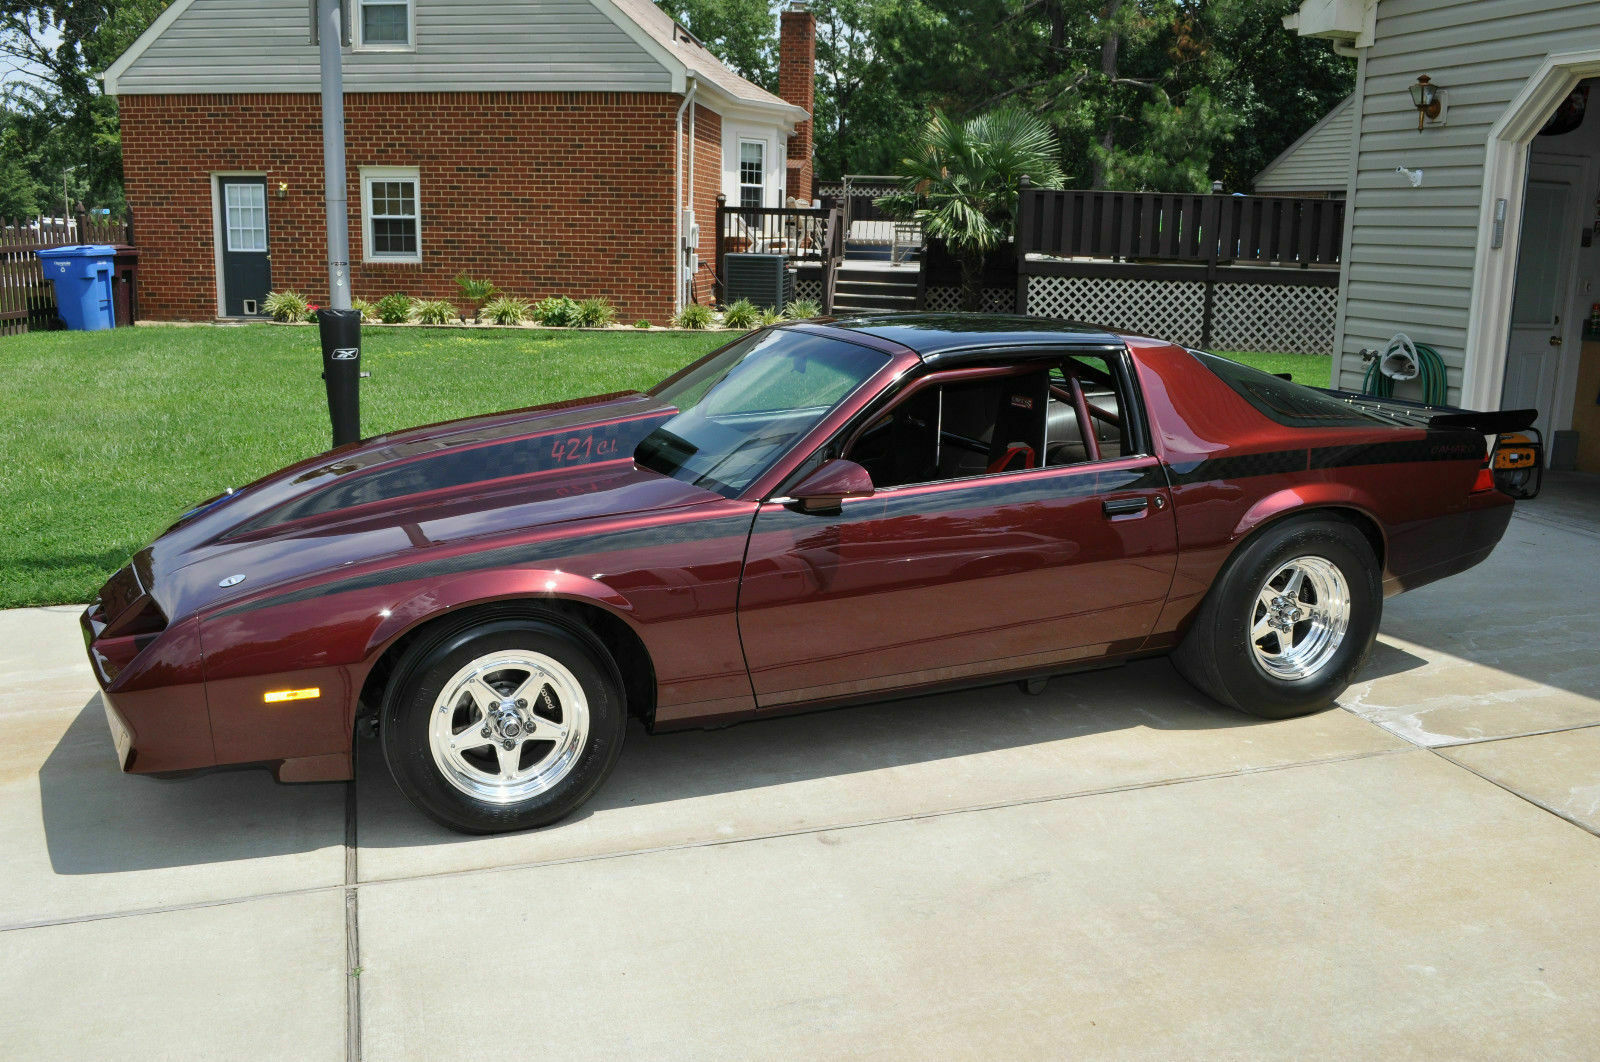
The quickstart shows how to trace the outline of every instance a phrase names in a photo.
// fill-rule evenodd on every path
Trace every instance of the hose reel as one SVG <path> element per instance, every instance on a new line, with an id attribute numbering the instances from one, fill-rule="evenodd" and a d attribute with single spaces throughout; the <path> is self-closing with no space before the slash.
<path id="1" fill-rule="evenodd" d="M 1378 397 L 1392 397 L 1395 381 L 1419 380 L 1422 389 L 1424 403 L 1431 406 L 1444 406 L 1447 399 L 1447 374 L 1442 359 L 1434 348 L 1424 343 L 1415 343 L 1406 333 L 1396 333 L 1380 352 L 1362 352 L 1369 364 L 1363 379 L 1363 392 Z"/>

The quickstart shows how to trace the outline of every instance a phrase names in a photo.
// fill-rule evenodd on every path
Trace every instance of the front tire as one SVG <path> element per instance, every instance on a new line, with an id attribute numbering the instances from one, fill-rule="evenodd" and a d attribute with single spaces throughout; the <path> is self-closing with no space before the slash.
<path id="1" fill-rule="evenodd" d="M 541 619 L 510 618 L 441 630 L 413 645 L 398 666 L 381 714 L 380 735 L 386 761 L 400 789 L 423 814 L 452 829 L 477 834 L 527 829 L 552 823 L 571 813 L 599 788 L 614 766 L 624 738 L 626 714 L 620 679 L 609 655 L 588 633 Z"/>
<path id="2" fill-rule="evenodd" d="M 1345 690 L 1365 660 L 1376 637 L 1382 610 L 1381 573 L 1370 543 L 1356 527 L 1337 518 L 1300 517 L 1272 525 L 1247 542 L 1229 562 L 1202 605 L 1172 659 L 1179 672 L 1196 687 L 1227 706 L 1264 718 L 1289 718 L 1326 708 Z"/>

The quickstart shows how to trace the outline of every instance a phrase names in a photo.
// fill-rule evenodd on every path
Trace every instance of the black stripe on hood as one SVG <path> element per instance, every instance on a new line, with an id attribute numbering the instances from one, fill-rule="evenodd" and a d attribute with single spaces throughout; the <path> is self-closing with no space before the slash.
<path id="1" fill-rule="evenodd" d="M 353 476 L 266 511 L 235 529 L 231 535 L 241 535 L 295 520 L 322 515 L 351 507 L 480 482 L 629 457 L 643 437 L 673 415 L 671 410 L 650 416 L 554 430 L 495 443 L 434 452 Z"/>

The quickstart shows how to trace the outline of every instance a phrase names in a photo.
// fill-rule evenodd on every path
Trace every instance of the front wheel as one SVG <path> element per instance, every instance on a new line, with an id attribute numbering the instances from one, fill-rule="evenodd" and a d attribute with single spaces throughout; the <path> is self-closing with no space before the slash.
<path id="1" fill-rule="evenodd" d="M 1370 651 L 1381 619 L 1382 601 L 1381 576 L 1375 555 L 1364 534 L 1342 519 L 1304 517 L 1270 526 L 1242 547 L 1220 575 L 1172 659 L 1180 672 L 1196 687 L 1224 704 L 1264 718 L 1286 718 L 1326 708 L 1345 690 Z"/>
<path id="2" fill-rule="evenodd" d="M 464 832 L 488 833 L 542 826 L 568 815 L 597 789 L 615 764 L 624 737 L 626 713 L 614 665 L 599 644 L 561 625 L 534 619 L 505 619 L 444 631 L 418 642 L 400 664 L 382 714 L 380 730 L 386 761 L 401 790 L 421 811 L 442 824 Z"/>

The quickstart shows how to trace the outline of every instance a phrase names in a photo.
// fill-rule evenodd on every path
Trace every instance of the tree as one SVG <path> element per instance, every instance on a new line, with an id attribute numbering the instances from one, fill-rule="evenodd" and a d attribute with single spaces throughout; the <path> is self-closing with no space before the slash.
<path id="1" fill-rule="evenodd" d="M 122 195 L 120 141 L 115 100 L 102 94 L 98 77 L 166 7 L 169 0 L 59 0 L 43 4 L 0 0 L 0 53 L 15 59 L 31 77 L 19 78 L 7 87 L 8 109 L 23 117 L 15 125 L 25 152 L 35 160 L 34 177 L 47 187 L 60 188 L 63 174 L 78 182 L 81 195 L 96 205 L 121 207 Z"/>
<path id="2" fill-rule="evenodd" d="M 811 8 L 817 20 L 817 89 L 814 124 L 816 172 L 838 177 L 846 173 L 887 173 L 910 149 L 918 128 L 926 119 L 922 108 L 898 89 L 891 63 L 885 60 L 881 42 L 895 31 L 894 24 L 916 19 L 921 10 L 917 0 L 815 0 Z"/>
<path id="3" fill-rule="evenodd" d="M 742 77 L 771 91 L 777 89 L 777 23 L 765 0 L 660 0 L 659 6 L 698 39 L 721 60 Z"/>
<path id="4" fill-rule="evenodd" d="M 1211 176 L 1222 181 L 1228 190 L 1249 190 L 1256 174 L 1353 90 L 1356 60 L 1336 54 L 1323 40 L 1302 37 L 1282 29 L 1281 17 L 1296 10 L 1298 0 L 1213 0 L 1206 12 L 1207 29 L 1218 52 L 1231 58 L 1227 74 L 1216 83 L 1215 93 L 1221 104 L 1239 117 L 1239 132 L 1211 166 Z"/>
<path id="5" fill-rule="evenodd" d="M 963 121 L 935 111 L 916 143 L 913 155 L 902 162 L 902 192 L 879 200 L 891 212 L 919 220 L 928 236 L 942 239 L 961 265 L 964 309 L 977 310 L 981 303 L 984 256 L 1011 237 L 1021 177 L 1027 176 L 1038 187 L 1060 187 L 1062 178 L 1054 135 L 1042 120 L 1010 105 Z"/>
<path id="6" fill-rule="evenodd" d="M 0 218 L 16 218 L 32 216 L 39 212 L 42 190 L 29 168 L 30 159 L 16 128 L 10 110 L 0 111 Z"/>

